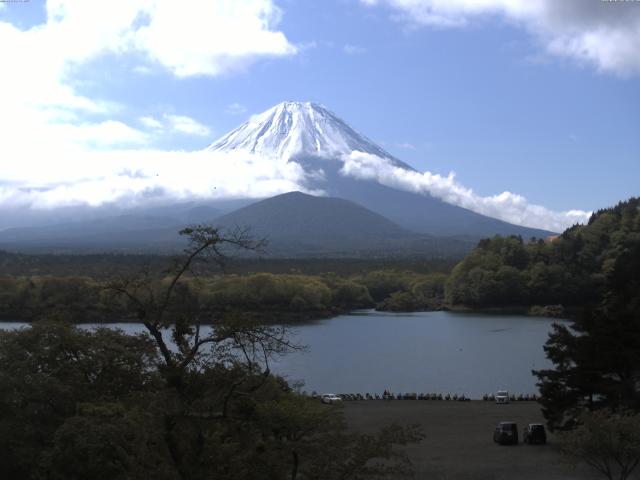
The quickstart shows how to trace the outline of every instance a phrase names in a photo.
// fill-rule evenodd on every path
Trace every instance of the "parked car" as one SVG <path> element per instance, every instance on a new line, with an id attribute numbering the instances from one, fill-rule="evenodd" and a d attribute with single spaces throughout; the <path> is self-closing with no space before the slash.
<path id="1" fill-rule="evenodd" d="M 518 433 L 517 424 L 514 422 L 499 422 L 496 427 L 493 436 L 494 443 L 495 442 L 503 445 L 508 444 L 518 444 Z"/>
<path id="2" fill-rule="evenodd" d="M 546 436 L 546 432 L 545 428 L 543 424 L 533 423 L 535 424 L 528 424 L 525 428 L 523 434 L 523 442 L 529 444 L 545 444 L 547 439 Z"/>
<path id="3" fill-rule="evenodd" d="M 338 396 L 334 394 L 330 393 L 328 394 L 323 394 L 321 397 L 321 402 L 325 404 L 332 404 L 341 402 L 343 400 Z"/>
<path id="4" fill-rule="evenodd" d="M 500 390 L 496 393 L 495 398 L 496 405 L 497 404 L 508 404 L 510 400 L 509 394 L 508 391 L 504 390 Z"/>

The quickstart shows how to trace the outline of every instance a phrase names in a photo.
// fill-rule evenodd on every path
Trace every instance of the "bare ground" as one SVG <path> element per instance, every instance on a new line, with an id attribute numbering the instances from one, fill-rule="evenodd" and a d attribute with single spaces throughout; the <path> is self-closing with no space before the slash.
<path id="1" fill-rule="evenodd" d="M 497 405 L 491 402 L 477 401 L 466 402 L 444 401 L 397 400 L 390 401 L 372 400 L 365 401 L 345 402 L 344 409 L 346 419 L 352 429 L 364 432 L 373 432 L 384 425 L 392 423 L 421 425 L 426 437 L 421 443 L 407 446 L 406 450 L 415 467 L 415 478 L 421 479 L 484 480 L 531 480 L 535 479 L 554 480 L 584 480 L 600 478 L 584 467 L 573 469 L 561 462 L 555 436 L 548 432 L 548 445 L 529 445 L 522 443 L 522 432 L 527 423 L 544 423 L 539 404 L 532 402 L 515 402 L 508 405 Z M 518 446 L 501 446 L 493 442 L 492 433 L 498 421 L 513 421 L 518 423 L 520 442 Z"/>

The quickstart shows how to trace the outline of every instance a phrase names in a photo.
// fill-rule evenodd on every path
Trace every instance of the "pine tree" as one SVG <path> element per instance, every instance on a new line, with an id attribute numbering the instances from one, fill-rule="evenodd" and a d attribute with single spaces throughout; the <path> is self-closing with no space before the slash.
<path id="1" fill-rule="evenodd" d="M 626 242 L 607 275 L 607 292 L 604 300 L 598 308 L 586 311 L 570 326 L 556 325 L 545 346 L 546 355 L 555 365 L 554 369 L 534 371 L 539 380 L 543 412 L 551 429 L 569 429 L 573 427 L 581 411 L 608 408 L 614 411 L 628 410 L 640 411 L 640 238 L 631 238 Z"/>

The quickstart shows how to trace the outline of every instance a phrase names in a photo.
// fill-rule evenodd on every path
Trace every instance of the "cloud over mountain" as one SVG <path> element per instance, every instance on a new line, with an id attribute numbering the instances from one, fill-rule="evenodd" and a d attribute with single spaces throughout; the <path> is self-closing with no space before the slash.
<path id="1" fill-rule="evenodd" d="M 5 208 L 25 207 L 43 209 L 77 205 L 99 206 L 111 202 L 117 202 L 123 206 L 135 206 L 184 200 L 197 200 L 239 198 L 262 198 L 297 190 L 315 194 L 323 193 L 305 187 L 307 174 L 298 164 L 281 159 L 250 155 L 244 153 L 194 152 L 141 150 L 121 150 L 104 152 L 79 152 L 56 162 L 43 165 L 40 161 L 27 157 L 13 163 L 3 171 L 3 177 L 0 181 L 0 209 Z"/>
<path id="2" fill-rule="evenodd" d="M 67 149 L 55 162 L 43 163 L 40 159 L 47 155 L 47 146 L 37 143 L 15 152 L 14 161 L 4 169 L 0 190 L 0 206 L 25 206 L 40 208 L 86 204 L 96 206 L 112 202 L 134 205 L 192 199 L 263 198 L 295 190 L 322 195 L 332 186 L 321 181 L 325 169 L 337 164 L 341 175 L 358 180 L 373 181 L 386 186 L 423 195 L 430 195 L 451 204 L 518 225 L 560 231 L 576 223 L 586 221 L 591 213 L 579 210 L 555 212 L 541 206 L 531 204 L 522 196 L 509 192 L 483 197 L 457 182 L 452 174 L 445 176 L 428 172 L 419 173 L 358 133 L 324 107 L 308 102 L 284 102 L 252 118 L 202 151 L 117 150 L 93 151 L 83 148 Z M 295 161 L 301 155 L 311 155 L 324 159 L 313 167 Z"/>
<path id="3" fill-rule="evenodd" d="M 429 194 L 448 203 L 462 207 L 487 216 L 500 219 L 510 223 L 559 232 L 576 223 L 585 223 L 592 213 L 580 210 L 572 210 L 564 212 L 556 212 L 539 205 L 531 204 L 523 196 L 506 191 L 499 194 L 484 197 L 477 194 L 471 189 L 460 184 L 455 180 L 455 176 L 452 172 L 446 177 L 426 171 L 422 173 L 398 167 L 385 158 L 362 152 L 353 152 L 343 157 L 344 165 L 341 170 L 344 175 L 366 180 L 374 180 L 389 187 L 421 194 Z"/>

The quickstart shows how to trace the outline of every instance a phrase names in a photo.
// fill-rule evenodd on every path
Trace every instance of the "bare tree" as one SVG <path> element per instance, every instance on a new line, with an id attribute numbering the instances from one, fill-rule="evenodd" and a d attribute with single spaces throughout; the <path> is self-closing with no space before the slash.
<path id="1" fill-rule="evenodd" d="M 135 276 L 111 281 L 105 286 L 107 290 L 124 300 L 127 308 L 144 326 L 155 342 L 160 358 L 159 370 L 167 385 L 174 393 L 173 400 L 161 406 L 164 418 L 164 437 L 177 471 L 186 479 L 193 462 L 192 451 L 183 449 L 185 424 L 189 425 L 197 440 L 203 435 L 204 421 L 226 420 L 233 399 L 252 395 L 270 379 L 269 361 L 273 356 L 300 348 L 289 341 L 289 333 L 285 327 L 262 325 L 216 315 L 202 308 L 192 285 L 198 280 L 194 268 L 198 262 L 214 262 L 224 269 L 228 253 L 234 250 L 260 251 L 266 242 L 253 239 L 246 230 L 236 230 L 226 233 L 214 227 L 199 225 L 178 232 L 188 240 L 183 255 L 176 259 L 168 270 L 157 273 L 145 269 Z M 194 374 L 206 373 L 215 377 L 215 381 L 199 383 L 194 392 Z"/>
<path id="2" fill-rule="evenodd" d="M 196 265 L 200 262 L 212 261 L 223 267 L 231 249 L 260 251 L 265 242 L 252 239 L 244 229 L 224 234 L 214 227 L 198 226 L 180 231 L 189 241 L 184 253 L 168 270 L 158 274 L 146 270 L 133 277 L 110 282 L 106 289 L 126 301 L 127 308 L 145 327 L 157 345 L 161 374 L 165 384 L 156 412 L 161 421 L 161 443 L 165 445 L 179 478 L 211 478 L 212 469 L 217 469 L 218 478 L 263 478 L 259 470 L 254 471 L 251 462 L 269 471 L 278 471 L 292 478 L 384 478 L 389 473 L 410 474 L 410 465 L 405 453 L 394 450 L 391 446 L 419 441 L 422 434 L 414 428 L 388 428 L 373 437 L 346 432 L 346 425 L 336 411 L 325 409 L 308 398 L 293 394 L 287 383 L 270 374 L 269 362 L 272 357 L 301 347 L 291 342 L 288 330 L 284 327 L 259 324 L 241 317 L 231 318 L 200 305 L 199 294 L 192 289 L 198 278 Z"/>
<path id="3" fill-rule="evenodd" d="M 186 277 L 190 275 L 194 281 L 193 269 L 197 262 L 213 261 L 223 269 L 228 259 L 227 252 L 231 250 L 262 251 L 266 241 L 253 239 L 246 230 L 239 229 L 226 233 L 215 227 L 199 225 L 178 232 L 189 241 L 183 255 L 175 260 L 171 268 L 157 275 L 147 269 L 132 277 L 118 279 L 107 284 L 108 290 L 126 299 L 127 307 L 144 326 L 155 341 L 166 369 L 176 373 L 195 366 L 200 359 L 216 354 L 216 361 L 228 361 L 240 354 L 249 366 L 264 365 L 268 371 L 268 360 L 274 354 L 283 353 L 296 347 L 287 340 L 288 336 L 285 328 L 245 323 L 210 316 L 212 312 L 204 312 L 200 307 L 198 299 Z M 212 327 L 207 334 L 203 333 L 202 324 Z"/>

